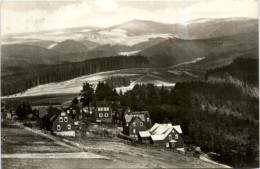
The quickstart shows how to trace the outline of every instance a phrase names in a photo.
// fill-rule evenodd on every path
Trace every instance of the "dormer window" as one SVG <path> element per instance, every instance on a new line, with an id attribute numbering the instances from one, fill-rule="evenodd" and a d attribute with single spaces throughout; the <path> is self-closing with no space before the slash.
<path id="1" fill-rule="evenodd" d="M 135 127 L 135 122 L 133 122 L 133 127 Z"/>
<path id="2" fill-rule="evenodd" d="M 147 118 L 147 122 L 151 121 L 149 120 L 151 119 Z"/>
<path id="3" fill-rule="evenodd" d="M 175 134 L 175 139 L 178 139 L 178 134 Z"/>
<path id="4" fill-rule="evenodd" d="M 172 139 L 172 135 L 169 135 L 169 139 L 171 140 Z"/>

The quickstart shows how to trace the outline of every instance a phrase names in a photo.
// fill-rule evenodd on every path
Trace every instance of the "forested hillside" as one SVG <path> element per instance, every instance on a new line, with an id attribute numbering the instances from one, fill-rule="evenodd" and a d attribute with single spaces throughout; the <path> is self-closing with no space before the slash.
<path id="1" fill-rule="evenodd" d="M 141 68 L 149 66 L 149 62 L 146 57 L 142 56 L 133 56 L 129 57 L 123 56 L 111 56 L 113 57 L 108 57 L 92 59 L 86 60 L 82 62 L 62 64 L 50 66 L 45 66 L 41 68 L 37 69 L 32 69 L 28 68 L 26 72 L 16 73 L 18 74 L 7 76 L 2 76 L 1 82 L 2 96 L 21 92 L 29 88 L 39 85 L 48 83 L 64 81 L 67 80 L 84 75 L 91 74 L 103 71 L 107 71 L 120 69 L 135 68 Z"/>
<path id="2" fill-rule="evenodd" d="M 174 124 L 181 124 L 184 133 L 185 141 L 188 145 L 193 144 L 200 147 L 205 151 L 213 151 L 220 155 L 218 160 L 234 167 L 259 167 L 259 114 L 259 98 L 249 94 L 243 90 L 244 86 L 239 86 L 229 81 L 218 81 L 206 80 L 204 81 L 198 81 L 177 83 L 175 87 L 170 91 L 163 88 L 158 88 L 151 84 L 145 85 L 137 85 L 130 91 L 121 96 L 121 100 L 122 104 L 128 105 L 134 110 L 149 110 L 152 116 L 153 122 L 171 122 Z M 221 68 L 210 70 L 207 74 L 207 78 L 210 79 L 215 76 L 222 77 L 219 75 L 228 73 L 235 78 L 239 79 L 245 83 L 258 84 L 258 59 L 237 59 L 231 65 Z M 239 69 L 236 74 L 237 69 Z"/>
<path id="3" fill-rule="evenodd" d="M 177 68 L 184 69 L 186 68 L 191 69 L 207 69 L 213 67 L 226 65 L 231 63 L 234 59 L 242 56 L 248 58 L 258 58 L 258 32 L 247 32 L 247 33 L 231 35 L 227 36 L 205 39 L 198 39 L 194 40 L 175 38 L 166 40 L 162 42 L 148 48 L 140 52 L 140 54 L 148 57 L 150 62 L 150 67 L 168 67 L 185 62 L 191 61 L 198 58 L 203 58 L 199 63 L 194 64 L 178 66 Z"/>

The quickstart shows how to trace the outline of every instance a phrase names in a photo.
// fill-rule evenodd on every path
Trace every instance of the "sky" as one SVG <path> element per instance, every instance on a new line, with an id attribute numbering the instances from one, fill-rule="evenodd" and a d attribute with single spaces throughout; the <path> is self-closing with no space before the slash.
<path id="1" fill-rule="evenodd" d="M 69 28 L 87 26 L 91 26 L 106 27 L 125 22 L 134 19 L 149 20 L 166 23 L 183 23 L 192 19 L 207 18 L 220 18 L 241 17 L 258 18 L 258 0 L 178 0 L 156 1 L 104 1 L 100 1 L 87 0 L 85 1 L 26 1 L 21 1 L 17 2 L 13 1 L 3 1 L 1 7 L 1 34 L 3 35 L 17 33 L 34 32 L 48 30 Z"/>

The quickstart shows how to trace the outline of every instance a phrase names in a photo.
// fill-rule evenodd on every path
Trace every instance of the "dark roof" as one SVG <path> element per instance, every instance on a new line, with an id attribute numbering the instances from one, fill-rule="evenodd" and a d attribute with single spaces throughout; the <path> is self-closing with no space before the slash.
<path id="1" fill-rule="evenodd" d="M 72 108 L 77 111 L 79 112 L 81 109 L 78 105 L 74 104 L 71 104 L 70 106 L 64 109 L 64 110 L 68 110 L 68 109 Z"/>
<path id="2" fill-rule="evenodd" d="M 140 116 L 133 116 L 130 122 L 129 121 L 129 125 L 134 122 L 138 117 L 139 119 L 139 120 L 143 122 L 144 126 L 145 125 L 147 124 L 142 120 Z"/>
<path id="3" fill-rule="evenodd" d="M 50 106 L 48 113 L 44 116 L 47 117 L 50 121 L 51 122 L 52 122 L 60 115 L 62 111 L 58 109 L 51 107 Z"/>
<path id="4" fill-rule="evenodd" d="M 131 108 L 126 106 L 123 106 L 122 108 L 122 112 L 125 113 L 128 108 L 131 110 Z"/>
<path id="5" fill-rule="evenodd" d="M 96 107 L 101 107 L 110 106 L 110 104 L 106 101 L 96 101 Z"/>
<path id="6" fill-rule="evenodd" d="M 142 114 L 146 115 L 150 117 L 150 115 L 148 111 L 137 111 L 132 113 L 135 115 Z"/>

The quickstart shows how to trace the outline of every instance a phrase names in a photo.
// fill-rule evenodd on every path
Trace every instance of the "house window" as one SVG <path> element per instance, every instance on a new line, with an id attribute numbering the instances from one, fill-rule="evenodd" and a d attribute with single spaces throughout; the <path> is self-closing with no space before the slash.
<path id="1" fill-rule="evenodd" d="M 103 107 L 102 108 L 101 106 L 100 111 L 103 111 Z"/>
<path id="2" fill-rule="evenodd" d="M 99 113 L 99 117 L 103 117 L 103 113 Z"/>
<path id="3" fill-rule="evenodd" d="M 166 148 L 169 148 L 169 143 L 166 143 Z"/>
<path id="4" fill-rule="evenodd" d="M 133 122 L 133 127 L 135 127 L 135 122 Z"/>
<path id="5" fill-rule="evenodd" d="M 108 117 L 108 113 L 103 114 L 106 116 L 104 117 Z"/>
<path id="6" fill-rule="evenodd" d="M 151 121 L 149 120 L 151 119 L 147 118 L 147 122 Z"/>
<path id="7" fill-rule="evenodd" d="M 59 120 L 59 122 L 63 122 L 63 117 L 60 117 Z"/>
<path id="8" fill-rule="evenodd" d="M 77 111 L 73 110 L 73 114 L 76 114 L 76 112 Z"/>
<path id="9" fill-rule="evenodd" d="M 64 122 L 68 122 L 68 117 L 64 117 Z"/>
<path id="10" fill-rule="evenodd" d="M 67 110 L 67 114 L 71 113 L 69 112 L 71 111 Z"/>
<path id="11" fill-rule="evenodd" d="M 169 135 L 169 139 L 171 140 L 172 139 L 172 135 Z"/>
<path id="12" fill-rule="evenodd" d="M 106 110 L 109 111 L 109 107 L 108 106 Z"/>
<path id="13" fill-rule="evenodd" d="M 117 117 L 119 117 L 119 114 L 117 114 Z"/>
<path id="14" fill-rule="evenodd" d="M 128 109 L 129 114 L 130 113 L 130 109 Z"/>
<path id="15" fill-rule="evenodd" d="M 136 133 L 136 129 L 133 129 L 133 133 Z"/>
<path id="16" fill-rule="evenodd" d="M 174 133 L 174 130 L 172 130 L 172 133 Z"/>
<path id="17" fill-rule="evenodd" d="M 171 143 L 171 146 L 174 147 L 175 147 L 175 143 Z"/>
<path id="18" fill-rule="evenodd" d="M 69 123 L 67 126 L 69 130 L 71 129 L 71 125 Z"/>
<path id="19" fill-rule="evenodd" d="M 143 126 L 143 122 L 140 122 L 140 126 Z"/>
<path id="20" fill-rule="evenodd" d="M 117 120 L 118 125 L 119 124 L 119 120 Z"/>
<path id="21" fill-rule="evenodd" d="M 57 130 L 60 130 L 61 128 L 61 126 L 59 125 L 57 125 Z"/>
<path id="22" fill-rule="evenodd" d="M 175 139 L 178 139 L 178 134 L 175 134 Z"/>

